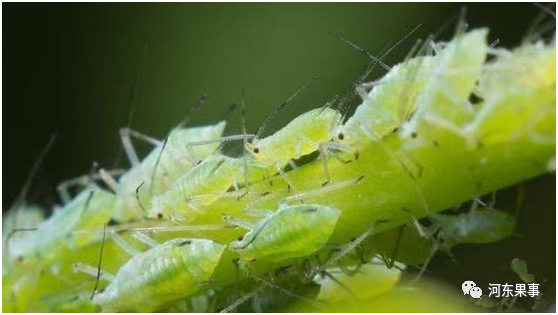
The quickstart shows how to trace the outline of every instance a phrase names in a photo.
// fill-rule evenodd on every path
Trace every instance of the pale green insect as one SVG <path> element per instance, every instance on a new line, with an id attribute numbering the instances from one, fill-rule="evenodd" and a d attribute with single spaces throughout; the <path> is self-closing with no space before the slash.
<path id="1" fill-rule="evenodd" d="M 237 252 L 242 260 L 247 261 L 258 259 L 269 260 L 274 262 L 306 256 L 320 250 L 327 242 L 331 236 L 341 214 L 339 210 L 324 205 L 308 204 L 294 205 L 290 206 L 282 204 L 277 211 L 252 226 L 239 223 L 250 230 L 242 239 L 231 244 L 231 248 Z M 239 222 L 231 222 L 234 224 Z"/>
<path id="2" fill-rule="evenodd" d="M 506 212 L 486 207 L 477 210 L 478 201 L 474 200 L 470 210 L 466 213 L 454 215 L 449 215 L 434 213 L 428 214 L 433 223 L 431 227 L 425 228 L 415 221 L 415 224 L 421 236 L 434 239 L 434 244 L 428 257 L 425 261 L 419 273 L 413 282 L 417 281 L 423 274 L 431 260 L 440 248 L 451 254 L 450 250 L 455 246 L 461 244 L 485 244 L 498 242 L 508 237 L 513 233 L 516 223 L 516 219 L 511 215 Z"/>
<path id="3" fill-rule="evenodd" d="M 432 64 L 425 78 L 426 82 L 416 97 L 416 105 L 417 109 L 409 122 L 402 125 L 401 137 L 416 137 L 418 132 L 420 137 L 427 138 L 432 125 L 453 131 L 458 134 L 463 134 L 463 126 L 474 117 L 474 108 L 469 99 L 482 73 L 488 49 L 487 40 L 487 29 L 478 29 L 467 32 L 459 29 L 455 37 L 447 44 L 435 46 L 435 50 L 439 50 L 433 58 Z"/>
<path id="4" fill-rule="evenodd" d="M 392 68 L 386 76 L 375 82 L 375 86 L 369 94 L 362 94 L 363 102 L 345 124 L 339 126 L 334 130 L 332 135 L 337 142 L 358 150 L 364 148 L 369 141 L 379 140 L 392 133 L 413 114 L 417 107 L 415 96 L 425 84 L 425 76 L 432 64 L 432 57 L 425 56 L 413 58 Z"/>
<path id="5" fill-rule="evenodd" d="M 118 271 L 104 291 L 95 295 L 92 301 L 102 307 L 104 311 L 137 311 L 144 312 L 150 310 L 156 310 L 161 306 L 172 301 L 189 296 L 199 290 L 211 277 L 217 265 L 226 246 L 214 242 L 210 240 L 177 238 L 166 242 L 145 252 L 138 254 L 125 263 Z"/>
<path id="6" fill-rule="evenodd" d="M 29 260 L 33 261 L 37 259 L 43 263 L 54 261 L 65 250 L 70 250 L 84 247 L 92 242 L 97 238 L 96 234 L 87 233 L 79 234 L 72 233 L 79 230 L 84 230 L 97 229 L 101 228 L 108 222 L 113 211 L 116 199 L 115 195 L 92 185 L 77 195 L 74 199 L 64 206 L 41 224 L 38 228 L 27 240 L 27 247 L 20 249 L 19 260 Z"/>
<path id="7" fill-rule="evenodd" d="M 488 64 L 486 71 L 479 83 L 478 91 L 484 99 L 483 105 L 478 108 L 474 119 L 465 126 L 464 135 L 468 137 L 474 137 L 484 142 L 499 141 L 503 138 L 512 137 L 520 130 L 525 130 L 517 127 L 522 125 L 529 131 L 531 140 L 536 143 L 555 143 L 556 136 L 543 136 L 555 128 L 556 96 L 553 89 L 556 85 L 556 78 L 554 69 L 556 68 L 556 45 L 545 45 L 541 42 L 531 44 L 527 43 L 511 52 L 507 51 L 497 52 L 495 61 Z M 535 109 L 532 105 L 533 102 L 546 105 Z"/>
<path id="8" fill-rule="evenodd" d="M 148 216 L 154 218 L 169 218 L 180 221 L 191 221 L 204 211 L 204 207 L 209 205 L 216 201 L 234 185 L 235 181 L 243 166 L 243 162 L 237 159 L 221 155 L 212 155 L 178 179 L 168 191 L 161 195 L 153 199 L 153 203 Z"/>
<path id="9" fill-rule="evenodd" d="M 186 128 L 177 128 L 172 131 L 164 142 L 142 136 L 138 136 L 156 146 L 140 163 L 132 147 L 126 144 L 129 140 L 123 140 L 126 150 L 133 167 L 119 179 L 118 183 L 106 175 L 105 180 L 115 190 L 118 197 L 113 217 L 116 221 L 123 222 L 144 218 L 151 205 L 152 198 L 161 194 L 166 191 L 183 175 L 195 166 L 192 154 L 203 159 L 213 154 L 219 147 L 219 142 L 189 149 L 184 146 L 189 142 L 201 140 L 211 140 L 221 137 L 226 125 L 225 120 L 215 125 Z"/>

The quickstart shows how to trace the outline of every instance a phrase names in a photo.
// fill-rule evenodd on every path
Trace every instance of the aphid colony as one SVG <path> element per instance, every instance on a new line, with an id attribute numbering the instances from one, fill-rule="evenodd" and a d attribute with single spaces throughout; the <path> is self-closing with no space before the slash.
<path id="1" fill-rule="evenodd" d="M 447 130 L 464 139 L 474 148 L 491 139 L 490 121 L 507 103 L 507 97 L 522 98 L 526 87 L 542 90 L 554 82 L 541 69 L 555 64 L 555 48 L 537 44 L 526 44 L 515 53 L 491 48 L 486 43 L 487 31 L 483 29 L 466 32 L 461 28 L 449 43 L 436 43 L 430 39 L 416 48 L 404 62 L 391 68 L 386 75 L 375 81 L 359 84 L 356 89 L 363 101 L 348 120 L 333 106 L 335 101 L 301 114 L 280 130 L 264 138 L 263 132 L 273 113 L 255 133 L 224 136 L 226 121 L 200 127 L 176 126 L 163 141 L 126 129 L 121 130 L 122 141 L 132 168 L 122 173 L 102 169 L 82 178 L 61 185 L 63 206 L 42 223 L 35 209 L 19 207 L 10 212 L 18 219 L 4 225 L 3 305 L 15 311 L 82 309 L 86 306 L 105 311 L 200 310 L 180 302 L 198 296 L 221 298 L 220 310 L 232 303 L 221 294 L 235 295 L 223 288 L 231 283 L 219 279 L 233 261 L 242 280 L 253 280 L 295 297 L 304 298 L 282 287 L 279 274 L 296 274 L 310 282 L 342 272 L 350 273 L 347 265 L 360 267 L 382 258 L 387 268 L 396 267 L 397 252 L 409 247 L 399 233 L 396 247 L 389 250 L 380 249 L 367 256 L 362 250 L 368 241 L 383 244 L 370 237 L 383 222 L 376 222 L 360 236 L 340 246 L 329 241 L 343 218 L 344 208 L 320 201 L 320 197 L 359 185 L 371 175 L 362 173 L 346 180 L 338 180 L 330 175 L 328 162 L 356 163 L 367 146 L 376 145 L 399 163 L 415 184 L 420 196 L 421 165 L 405 152 L 415 147 L 431 145 L 435 129 Z M 463 243 L 485 243 L 499 240 L 511 234 L 515 221 L 507 213 L 488 208 L 457 215 L 432 214 L 425 200 L 422 209 L 434 224 L 425 229 L 417 221 L 404 227 L 415 230 L 415 240 L 429 243 L 428 252 L 417 264 L 426 264 L 437 250 Z M 302 191 L 291 181 L 288 170 L 293 160 L 318 152 L 324 172 L 311 179 L 315 188 Z M 225 142 L 243 141 L 245 155 L 239 157 L 227 156 L 220 150 Z M 140 159 L 132 146 L 131 137 L 146 141 L 155 147 L 145 158 Z M 539 121 L 524 121 L 533 131 L 533 141 L 552 141 L 538 135 Z M 399 137 L 402 149 L 396 152 L 382 142 L 388 137 Z M 469 99 L 473 92 L 484 100 L 483 106 L 473 105 Z M 175 235 L 164 240 L 149 234 L 156 230 Z M 76 196 L 71 197 L 66 187 L 75 184 L 82 185 Z M 260 293 L 261 287 L 240 298 L 236 305 Z M 243 212 L 229 212 L 227 206 L 242 203 Z M 488 53 L 496 54 L 497 60 L 485 66 Z M 204 227 L 225 236 L 211 238 Z M 510 90 L 508 94 L 493 95 L 492 90 Z M 104 270 L 105 264 L 117 271 L 113 276 Z M 517 70 L 518 59 L 530 65 Z M 275 276 L 264 277 L 266 270 L 275 270 Z M 276 109 L 284 107 L 303 87 Z M 372 61 L 370 67 L 380 63 L 383 56 Z M 411 141 L 418 133 L 423 141 Z M 514 84 L 520 84 L 522 89 L 514 89 Z M 242 104 L 243 118 L 245 109 L 244 98 Z"/>

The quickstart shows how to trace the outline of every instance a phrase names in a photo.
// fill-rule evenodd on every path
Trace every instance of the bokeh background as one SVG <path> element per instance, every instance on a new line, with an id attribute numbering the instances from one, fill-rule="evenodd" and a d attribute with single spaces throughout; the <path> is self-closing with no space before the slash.
<path id="1" fill-rule="evenodd" d="M 239 101 L 243 87 L 248 95 L 247 126 L 252 132 L 271 110 L 312 77 L 317 76 L 318 80 L 272 121 L 270 131 L 284 125 L 297 114 L 321 105 L 336 94 L 346 92 L 368 60 L 365 56 L 332 36 L 331 32 L 341 34 L 375 53 L 404 35 L 421 22 L 421 28 L 386 59 L 388 64 L 393 64 L 404 57 L 416 39 L 438 31 L 449 22 L 449 27 L 441 33 L 441 39 L 450 37 L 455 24 L 453 20 L 463 7 L 467 7 L 467 20 L 471 27 L 490 27 L 490 40 L 500 39 L 500 46 L 511 47 L 518 44 L 540 9 L 530 4 L 200 4 L 3 4 L 3 174 L 3 210 L 8 208 L 21 188 L 33 161 L 52 133 L 57 132 L 57 140 L 33 184 L 28 200 L 50 206 L 58 201 L 53 187 L 61 180 L 87 173 L 94 161 L 107 168 L 127 165 L 126 160 L 115 161 L 120 147 L 118 128 L 128 125 L 138 131 L 161 138 L 187 113 L 187 109 L 204 93 L 209 94 L 208 102 L 192 120 L 193 125 L 219 121 L 230 103 Z M 555 300 L 556 241 L 555 177 L 551 175 L 526 183 L 526 207 L 521 215 L 516 237 L 499 244 L 484 246 L 463 246 L 455 251 L 456 264 L 440 256 L 433 263 L 434 275 L 458 286 L 465 280 L 473 280 L 485 287 L 489 283 L 519 282 L 509 269 L 509 263 L 514 256 L 526 259 L 551 300 Z M 500 206 L 513 210 L 515 199 L 515 187 L 499 194 Z M 228 134 L 240 132 L 239 112 L 229 118 Z M 150 147 L 140 144 L 139 148 L 144 152 Z"/>

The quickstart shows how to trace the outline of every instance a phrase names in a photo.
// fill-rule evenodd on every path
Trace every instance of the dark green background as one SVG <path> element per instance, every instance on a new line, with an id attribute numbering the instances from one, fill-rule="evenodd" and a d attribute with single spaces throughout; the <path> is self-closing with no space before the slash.
<path id="1" fill-rule="evenodd" d="M 283 125 L 298 113 L 321 105 L 335 94 L 344 92 L 367 62 L 366 58 L 328 33 L 335 32 L 350 38 L 373 52 L 398 39 L 419 23 L 424 24 L 416 34 L 392 53 L 387 60 L 390 65 L 402 59 L 415 40 L 434 32 L 459 12 L 460 4 L 40 4 L 7 4 L 3 12 L 3 209 L 8 207 L 20 189 L 30 166 L 52 132 L 58 131 L 58 138 L 34 184 L 29 200 L 46 204 L 57 202 L 53 187 L 58 181 L 87 172 L 93 160 L 105 167 L 112 167 L 120 144 L 117 129 L 125 125 L 132 87 L 145 44 L 149 47 L 140 72 L 138 94 L 131 125 L 134 129 L 161 138 L 186 112 L 184 102 L 191 105 L 203 93 L 209 93 L 209 102 L 193 120 L 194 124 L 219 120 L 229 103 L 239 100 L 243 87 L 249 94 L 248 129 L 254 131 L 267 113 L 311 77 L 318 76 L 318 80 L 272 122 L 272 129 Z M 441 259 L 436 262 L 444 277 L 454 274 L 453 281 L 459 286 L 465 276 L 486 274 L 487 282 L 495 267 L 504 271 L 497 280 L 515 281 L 506 265 L 516 255 L 523 257 L 536 268 L 544 271 L 550 295 L 554 300 L 555 266 L 555 178 L 548 176 L 528 186 L 529 213 L 522 216 L 517 236 L 503 245 L 465 247 L 457 252 L 458 264 L 454 265 Z M 520 41 L 539 9 L 531 4 L 468 4 L 467 20 L 472 27 L 490 26 L 490 40 L 500 39 L 502 46 L 511 47 Z M 229 133 L 239 132 L 238 114 L 230 120 Z M 442 37 L 451 35 L 452 24 Z M 509 201 L 515 197 L 509 192 Z"/>

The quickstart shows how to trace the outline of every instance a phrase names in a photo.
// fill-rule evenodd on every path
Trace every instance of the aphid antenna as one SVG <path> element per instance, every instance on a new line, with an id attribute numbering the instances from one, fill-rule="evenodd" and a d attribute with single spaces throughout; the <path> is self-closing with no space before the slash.
<path id="1" fill-rule="evenodd" d="M 303 200 L 301 199 L 320 195 L 324 195 L 327 193 L 335 191 L 347 187 L 358 184 L 360 182 L 366 177 L 364 175 L 357 178 L 344 181 L 338 183 L 332 184 L 308 191 L 289 196 L 280 200 L 279 204 L 286 204 L 293 200 Z"/>
<path id="2" fill-rule="evenodd" d="M 386 57 L 398 46 L 418 30 L 422 25 L 422 23 L 420 23 L 412 29 L 385 50 L 377 59 L 381 61 L 382 60 Z M 365 72 L 363 79 L 364 79 L 374 70 L 378 63 L 374 61 L 373 60 L 369 66 L 369 70 Z"/>
<path id="3" fill-rule="evenodd" d="M 240 191 L 234 191 L 222 193 L 203 194 L 192 196 L 190 196 L 186 197 L 186 201 L 192 201 L 208 199 L 215 198 L 242 198 L 248 195 L 258 195 L 258 193 L 249 191 L 248 192 L 238 190 Z"/>
<path id="4" fill-rule="evenodd" d="M 266 287 L 264 285 L 260 285 L 255 289 L 248 293 L 242 296 L 234 302 L 219 312 L 222 313 L 228 313 L 234 311 L 237 307 L 241 305 L 255 296 Z"/>
<path id="5" fill-rule="evenodd" d="M 317 79 L 317 77 L 313 77 L 306 83 L 297 90 L 289 97 L 278 106 L 276 108 L 263 122 L 258 128 L 255 134 L 255 139 L 260 139 L 262 135 L 264 130 L 274 117 L 288 104 L 294 99 L 298 96 L 299 93 L 308 88 L 308 86 L 312 83 Z"/>
<path id="6" fill-rule="evenodd" d="M 142 204 L 139 196 L 139 192 L 141 188 L 142 188 L 145 183 L 145 181 L 143 181 L 136 187 L 135 192 L 135 196 L 136 202 L 140 208 L 144 213 L 147 211 L 143 205 Z"/>
<path id="7" fill-rule="evenodd" d="M 18 195 L 16 199 L 12 205 L 9 211 L 14 211 L 14 215 L 12 217 L 12 227 L 19 227 L 19 217 L 28 194 L 29 190 L 36 175 L 40 167 L 46 156 L 52 147 L 57 137 L 57 133 L 52 133 L 48 141 L 34 161 L 32 166 L 27 176 L 23 186 Z"/>
<path id="8" fill-rule="evenodd" d="M 160 151 L 157 157 L 156 162 L 153 168 L 151 175 L 151 183 L 155 183 L 155 178 L 156 172 L 160 163 L 161 158 L 165 150 L 167 145 L 171 130 L 164 140 Z M 153 196 L 154 184 L 150 184 L 150 192 L 151 196 Z M 136 197 L 138 200 L 138 204 L 139 202 L 138 189 L 136 189 Z"/>
<path id="9" fill-rule="evenodd" d="M 115 233 L 124 232 L 140 232 L 153 233 L 176 232 L 199 231 L 216 231 L 220 230 L 231 229 L 231 227 L 227 225 L 220 224 L 200 225 L 190 225 L 168 226 L 150 226 L 146 227 L 136 226 L 135 223 L 130 223 L 128 224 L 123 224 L 112 227 L 107 227 L 107 231 L 112 237 Z M 82 230 L 79 230 L 72 232 L 72 235 L 76 235 L 102 232 L 102 230 L 96 229 L 86 229 Z"/>
<path id="10" fill-rule="evenodd" d="M 97 268 L 97 271 L 95 283 L 90 299 L 92 301 L 97 291 L 101 274 L 102 261 L 104 249 L 106 238 L 106 223 L 103 227 L 103 235 L 102 240 L 99 257 Z"/>
<path id="11" fill-rule="evenodd" d="M 391 67 L 384 63 L 383 61 L 372 54 L 366 49 L 345 37 L 337 33 L 330 31 L 330 35 L 347 44 L 351 47 L 362 53 L 373 61 L 377 63 L 387 71 L 391 71 Z"/>
<path id="12" fill-rule="evenodd" d="M 363 96 L 363 92 L 359 88 L 370 74 L 372 73 L 378 63 L 377 60 L 379 61 L 383 60 L 387 56 L 399 45 L 403 42 L 420 28 L 423 25 L 419 23 L 419 24 L 406 34 L 391 45 L 389 45 L 384 48 L 379 52 L 380 56 L 375 58 L 376 60 L 373 60 L 365 67 L 361 74 L 354 83 L 350 93 L 346 96 L 342 106 L 348 106 L 347 103 L 353 98 L 354 94 L 353 90 L 356 90 L 362 96 L 360 97 L 365 97 L 366 93 L 365 92 Z"/>
<path id="13" fill-rule="evenodd" d="M 10 241 L 11 239 L 16 233 L 25 232 L 35 231 L 39 229 L 35 227 L 36 228 L 16 228 L 11 230 L 7 235 L 4 242 L 3 250 L 3 254 L 6 258 L 9 252 Z"/>
<path id="14" fill-rule="evenodd" d="M 134 76 L 134 81 L 131 87 L 129 96 L 128 105 L 125 118 L 124 126 L 130 127 L 134 116 L 138 97 L 142 70 L 144 65 L 147 54 L 148 48 L 148 44 L 144 43 L 141 57 L 139 62 L 136 68 Z M 118 152 L 113 163 L 113 168 L 115 168 L 119 165 L 123 155 L 123 148 L 119 145 Z"/>
<path id="15" fill-rule="evenodd" d="M 185 116 L 177 126 L 178 128 L 186 126 L 200 109 L 206 104 L 208 96 L 207 94 L 202 94 L 200 97 L 192 107 L 187 110 L 187 114 Z"/>

